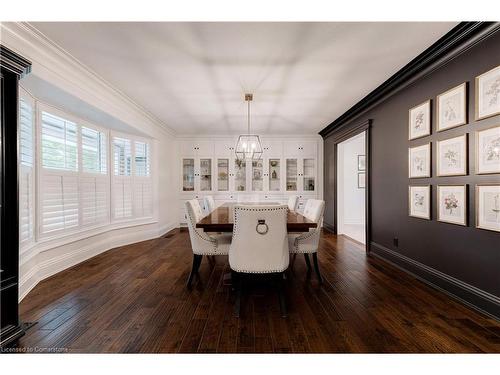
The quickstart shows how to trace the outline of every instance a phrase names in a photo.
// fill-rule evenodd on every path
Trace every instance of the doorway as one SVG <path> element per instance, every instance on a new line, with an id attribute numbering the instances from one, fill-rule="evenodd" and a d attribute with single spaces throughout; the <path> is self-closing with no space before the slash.
<path id="1" fill-rule="evenodd" d="M 338 143 L 336 149 L 336 179 L 337 183 L 336 196 L 336 209 L 337 235 L 344 235 L 361 243 L 366 246 L 367 240 L 367 222 L 366 218 L 367 210 L 367 137 L 367 132 L 366 130 Z"/>

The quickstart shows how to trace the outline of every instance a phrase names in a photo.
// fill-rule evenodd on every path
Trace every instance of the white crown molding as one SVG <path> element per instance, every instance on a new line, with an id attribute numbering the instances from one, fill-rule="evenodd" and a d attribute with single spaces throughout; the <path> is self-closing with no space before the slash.
<path id="1" fill-rule="evenodd" d="M 146 133 L 154 133 L 160 130 L 164 135 L 175 136 L 176 132 L 125 94 L 112 85 L 78 60 L 27 22 L 1 22 L 0 27 L 0 33 L 1 43 L 29 60 L 33 63 L 32 73 L 70 93 L 105 112 Z"/>

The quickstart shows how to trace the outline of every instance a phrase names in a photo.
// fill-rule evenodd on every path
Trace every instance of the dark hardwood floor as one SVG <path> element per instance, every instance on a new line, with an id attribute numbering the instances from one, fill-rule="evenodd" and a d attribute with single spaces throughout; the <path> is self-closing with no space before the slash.
<path id="1" fill-rule="evenodd" d="M 246 352 L 270 353 L 275 352 L 379 353 L 426 352 L 500 352 L 500 323 L 476 312 L 442 294 L 375 257 L 367 257 L 359 245 L 345 238 L 324 232 L 321 240 L 319 258 L 325 283 L 320 286 L 314 275 L 307 279 L 303 257 L 298 257 L 286 280 L 288 319 L 281 318 L 278 299 L 274 290 L 261 284 L 249 285 L 243 294 L 240 319 L 233 317 L 233 295 L 230 287 L 223 284 L 223 276 L 228 270 L 227 258 L 219 257 L 213 266 L 205 258 L 200 269 L 201 281 L 196 278 L 191 291 L 185 287 L 192 260 L 188 232 L 180 232 L 169 238 L 161 238 L 111 250 L 41 282 L 20 304 L 22 321 L 39 321 L 19 342 L 19 347 L 62 348 L 72 352 L 216 352 L 223 353 Z"/>

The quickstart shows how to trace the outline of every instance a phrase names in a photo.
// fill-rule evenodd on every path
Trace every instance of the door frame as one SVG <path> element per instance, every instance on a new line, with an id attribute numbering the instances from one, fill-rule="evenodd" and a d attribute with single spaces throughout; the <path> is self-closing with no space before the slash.
<path id="1" fill-rule="evenodd" d="M 333 230 L 335 234 L 338 234 L 338 220 L 337 216 L 338 198 L 338 172 L 338 154 L 338 145 L 343 142 L 355 136 L 365 132 L 365 153 L 366 157 L 365 186 L 365 250 L 368 255 L 370 251 L 371 235 L 371 151 L 371 134 L 372 120 L 370 119 L 360 123 L 355 126 L 351 126 L 346 129 L 340 129 L 336 132 L 334 132 L 328 137 L 333 139 L 334 147 L 334 156 L 333 154 L 334 167 L 333 202 L 334 200 L 333 215 Z"/>

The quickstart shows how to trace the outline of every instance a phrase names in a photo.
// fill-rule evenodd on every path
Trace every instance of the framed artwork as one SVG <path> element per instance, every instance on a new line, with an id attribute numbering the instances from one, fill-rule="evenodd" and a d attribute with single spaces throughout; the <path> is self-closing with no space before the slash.
<path id="1" fill-rule="evenodd" d="M 495 127 L 479 131 L 476 132 L 476 174 L 483 174 L 500 173 L 500 126 L 495 126 Z"/>
<path id="2" fill-rule="evenodd" d="M 475 114 L 476 120 L 478 120 L 500 114 L 500 66 L 496 67 L 482 74 L 475 79 Z"/>
<path id="3" fill-rule="evenodd" d="M 431 216 L 431 185 L 426 185 L 424 186 L 409 186 L 409 216 L 419 218 L 430 220 Z"/>
<path id="4" fill-rule="evenodd" d="M 431 177 L 431 144 L 429 143 L 424 145 L 411 148 L 409 148 L 409 178 L 416 178 Z"/>
<path id="5" fill-rule="evenodd" d="M 358 189 L 364 189 L 366 186 L 366 177 L 364 172 L 360 172 L 359 174 L 358 172 Z"/>
<path id="6" fill-rule="evenodd" d="M 467 134 L 464 135 L 440 141 L 437 142 L 437 176 L 450 176 L 467 175 Z"/>
<path id="7" fill-rule="evenodd" d="M 438 210 L 437 214 L 438 214 L 437 220 L 443 222 L 467 226 L 467 185 L 438 185 L 437 192 Z"/>
<path id="8" fill-rule="evenodd" d="M 460 85 L 453 88 L 437 96 L 437 117 L 437 131 L 441 131 L 456 127 L 467 123 L 467 83 L 465 82 Z"/>
<path id="9" fill-rule="evenodd" d="M 482 229 L 500 232 L 500 184 L 495 185 L 476 185 L 476 227 Z"/>
<path id="10" fill-rule="evenodd" d="M 366 156 L 364 155 L 358 155 L 358 171 L 365 171 L 366 169 Z"/>
<path id="11" fill-rule="evenodd" d="M 409 140 L 411 140 L 430 135 L 431 133 L 431 99 L 425 102 L 414 107 L 409 110 Z"/>

